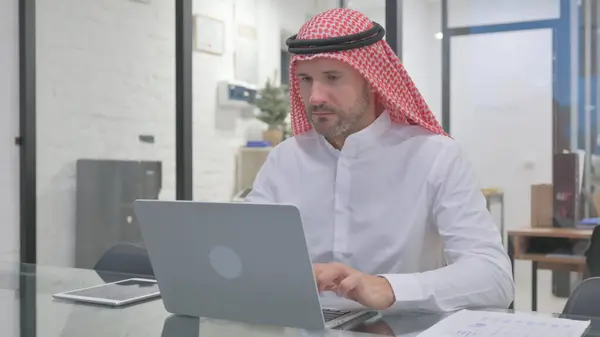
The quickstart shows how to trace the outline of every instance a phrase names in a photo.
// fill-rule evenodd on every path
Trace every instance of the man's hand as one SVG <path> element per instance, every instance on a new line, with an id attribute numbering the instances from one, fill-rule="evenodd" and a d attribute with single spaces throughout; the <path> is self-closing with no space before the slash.
<path id="1" fill-rule="evenodd" d="M 340 263 L 330 263 L 326 264 L 314 264 L 314 272 L 319 292 L 328 291 L 333 291 L 339 296 L 353 300 L 367 307 L 377 310 L 383 310 L 389 308 L 395 301 L 393 290 L 386 278 L 363 273 Z"/>

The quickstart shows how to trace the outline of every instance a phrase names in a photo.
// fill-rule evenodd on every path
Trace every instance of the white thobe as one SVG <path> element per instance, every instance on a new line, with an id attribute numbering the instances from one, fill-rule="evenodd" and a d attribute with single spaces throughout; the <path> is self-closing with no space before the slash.
<path id="1" fill-rule="evenodd" d="M 475 176 L 457 141 L 446 136 L 434 134 L 421 127 L 392 123 L 388 114 L 384 112 L 372 125 L 347 137 L 341 150 L 337 150 L 313 130 L 301 135 L 287 139 L 272 150 L 256 177 L 253 189 L 246 200 L 250 202 L 292 204 L 299 208 L 312 263 L 340 262 L 365 273 L 386 276 L 392 287 L 397 301 L 390 309 L 444 312 L 467 308 L 507 308 L 513 300 L 514 288 L 510 261 L 501 241 L 501 235 L 488 210 Z"/>

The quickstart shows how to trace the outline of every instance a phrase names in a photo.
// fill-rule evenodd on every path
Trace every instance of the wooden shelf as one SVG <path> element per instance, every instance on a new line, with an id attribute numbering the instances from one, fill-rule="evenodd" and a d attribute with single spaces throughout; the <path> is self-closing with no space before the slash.
<path id="1" fill-rule="evenodd" d="M 563 264 L 586 265 L 586 260 L 584 256 L 575 256 L 571 257 L 565 256 L 564 257 L 560 256 L 550 256 L 543 254 L 530 254 L 526 253 L 526 254 L 515 255 L 515 259 L 522 260 L 536 261 L 542 263 Z"/>
<path id="2" fill-rule="evenodd" d="M 526 228 L 511 230 L 507 231 L 509 236 L 519 237 L 543 237 L 556 238 L 579 239 L 589 239 L 592 234 L 592 229 L 561 228 L 560 228 Z"/>

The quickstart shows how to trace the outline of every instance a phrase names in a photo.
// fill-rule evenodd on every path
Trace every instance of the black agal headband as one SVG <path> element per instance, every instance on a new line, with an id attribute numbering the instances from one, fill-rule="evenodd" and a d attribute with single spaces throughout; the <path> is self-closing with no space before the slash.
<path id="1" fill-rule="evenodd" d="M 373 44 L 383 39 L 386 30 L 379 24 L 373 21 L 373 27 L 366 31 L 351 35 L 336 37 L 321 39 L 306 39 L 300 40 L 296 39 L 297 34 L 290 37 L 286 40 L 289 52 L 293 54 L 314 54 L 328 52 L 341 51 L 358 48 Z"/>

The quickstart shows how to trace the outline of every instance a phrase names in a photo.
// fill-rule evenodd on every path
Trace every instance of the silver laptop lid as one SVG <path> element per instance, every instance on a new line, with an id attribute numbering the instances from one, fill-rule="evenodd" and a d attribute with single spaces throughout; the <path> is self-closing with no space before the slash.
<path id="1" fill-rule="evenodd" d="M 137 200 L 134 204 L 134 211 L 140 225 L 142 237 L 150 257 L 166 310 L 175 314 L 231 320 L 259 324 L 279 325 L 307 329 L 324 329 L 323 317 L 299 211 L 295 206 L 287 205 L 236 203 L 217 203 L 181 201 Z"/>

